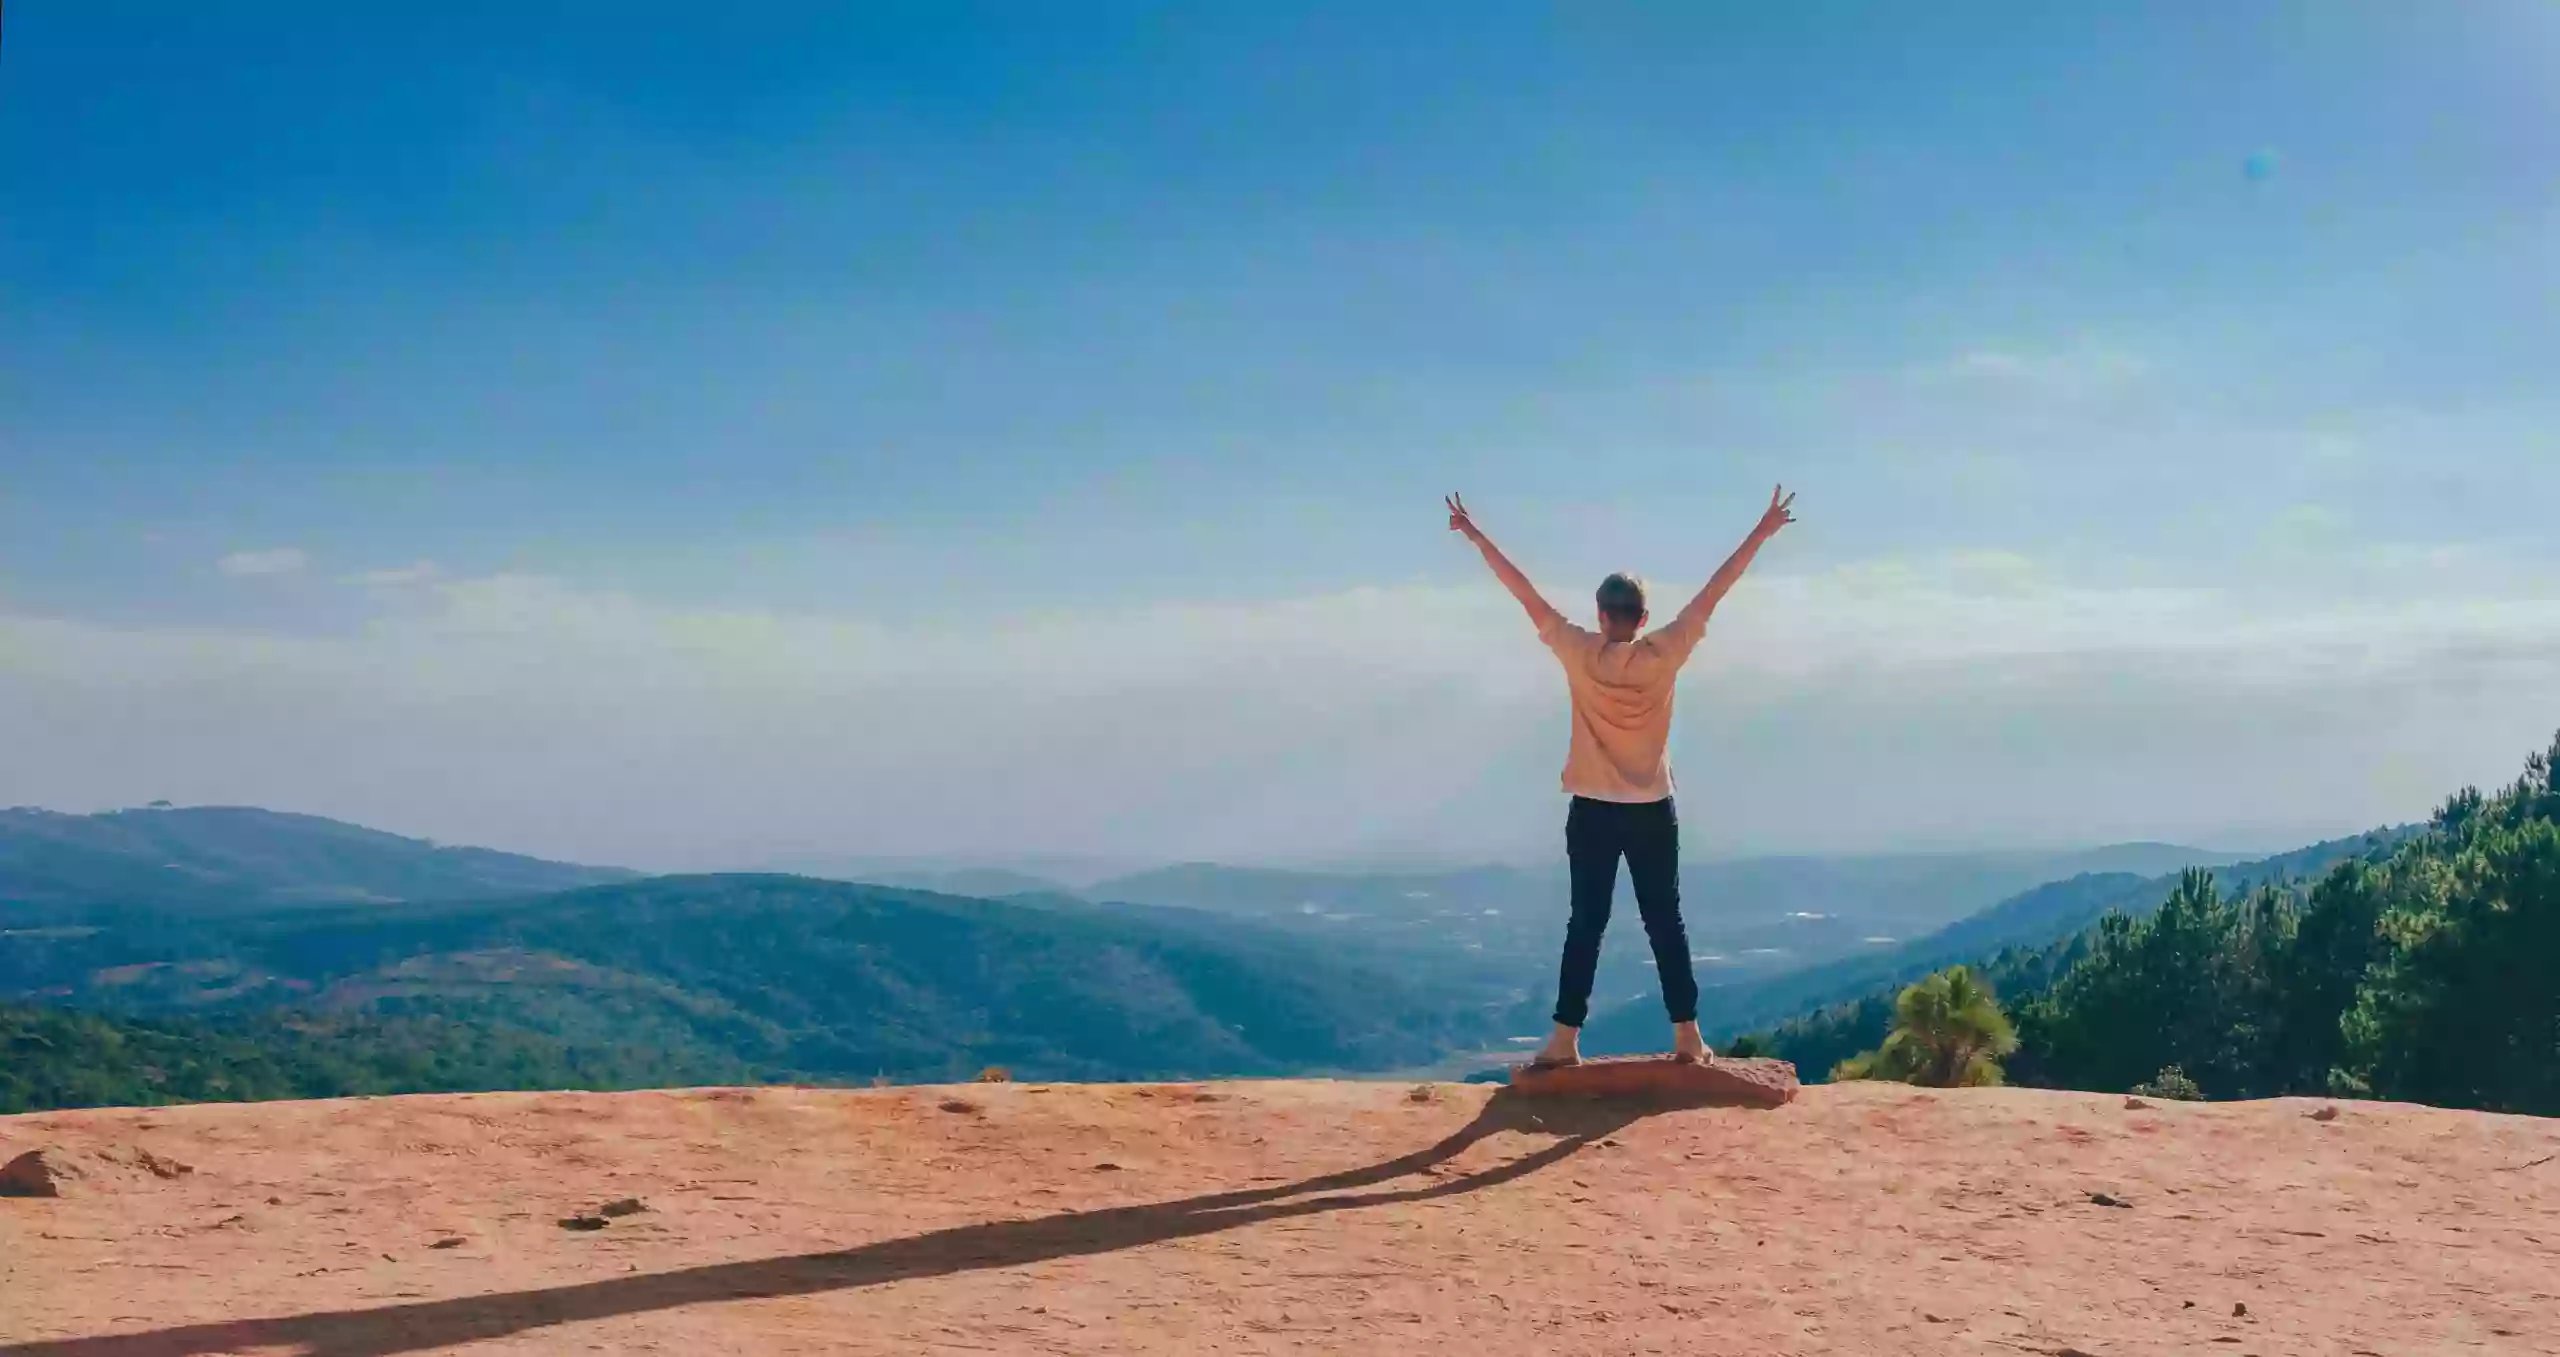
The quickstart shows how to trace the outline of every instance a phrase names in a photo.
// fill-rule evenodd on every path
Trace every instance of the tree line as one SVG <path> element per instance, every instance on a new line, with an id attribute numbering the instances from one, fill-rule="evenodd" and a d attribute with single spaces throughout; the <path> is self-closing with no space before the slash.
<path id="1" fill-rule="evenodd" d="M 618 1043 L 577 1043 L 463 1015 L 253 1015 L 216 1019 L 124 1017 L 41 1006 L 0 1004 L 0 1115 L 61 1108 L 535 1088 L 636 1088 L 716 1078 L 736 1082 L 744 1070 L 706 1069 L 646 1046 Z"/>
<path id="2" fill-rule="evenodd" d="M 2418 835 L 2317 877 L 2225 894 L 2209 871 L 2188 871 L 2155 913 L 2106 916 L 2091 934 L 1931 976 L 1889 999 L 1874 997 L 1737 1041 L 1736 1052 L 1777 1054 L 1842 1078 L 1887 1078 L 1946 1086 L 1995 1082 L 2227 1099 L 2297 1094 L 2370 1097 L 2494 1111 L 2560 1115 L 2560 747 L 2560 737 L 2496 794 L 2467 789 L 2445 800 Z M 2004 1013 L 1995 991 L 2021 996 Z"/>

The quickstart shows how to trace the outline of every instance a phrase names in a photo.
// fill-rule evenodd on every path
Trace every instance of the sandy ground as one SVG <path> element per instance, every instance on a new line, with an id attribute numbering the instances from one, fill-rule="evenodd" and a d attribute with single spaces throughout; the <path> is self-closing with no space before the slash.
<path id="1" fill-rule="evenodd" d="M 1815 1087 L 1786 1109 L 1669 1111 L 1531 1102 L 1482 1087 L 1306 1082 L 1217 1085 L 491 1095 L 0 1117 L 0 1159 L 46 1144 L 73 1156 L 145 1150 L 195 1170 L 169 1181 L 135 1169 L 59 1199 L 0 1199 L 0 1357 L 128 1357 L 133 1354 L 511 1352 L 1435 1353 L 1435 1357 L 1652 1353 L 2375 1354 L 2560 1351 L 2560 1123 L 2351 1102 L 2325 1122 L 2310 1101 L 2127 1109 L 2122 1098 L 2023 1091 Z M 557 1222 L 633 1196 L 647 1208 L 586 1231 Z"/>

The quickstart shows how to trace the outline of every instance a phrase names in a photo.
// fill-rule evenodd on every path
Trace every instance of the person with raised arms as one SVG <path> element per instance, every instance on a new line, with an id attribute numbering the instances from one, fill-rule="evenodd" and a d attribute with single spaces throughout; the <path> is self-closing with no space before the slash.
<path id="1" fill-rule="evenodd" d="M 1762 546 L 1790 522 L 1793 497 L 1779 486 L 1751 533 L 1670 623 L 1649 633 L 1646 585 L 1630 573 L 1612 573 L 1597 588 L 1597 631 L 1570 623 L 1478 527 L 1459 495 L 1446 497 L 1450 528 L 1474 543 L 1496 576 L 1528 612 L 1540 639 L 1562 664 L 1570 697 L 1571 729 L 1561 788 L 1570 798 L 1565 829 L 1571 908 L 1561 962 L 1553 1031 L 1531 1065 L 1542 1068 L 1580 1064 L 1579 1033 L 1586 1017 L 1603 935 L 1609 920 L 1620 858 L 1626 859 L 1636 902 L 1655 957 L 1663 1000 L 1674 1031 L 1673 1058 L 1700 1064 L 1712 1058 L 1697 1025 L 1697 986 L 1680 907 L 1678 817 L 1667 749 L 1676 677 L 1698 645 L 1712 612 L 1748 568 Z"/>

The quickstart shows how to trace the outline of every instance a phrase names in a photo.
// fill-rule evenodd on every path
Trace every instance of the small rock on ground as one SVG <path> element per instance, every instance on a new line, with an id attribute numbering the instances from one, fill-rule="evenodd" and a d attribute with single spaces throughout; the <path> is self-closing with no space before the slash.
<path id="1" fill-rule="evenodd" d="M 60 1196 L 63 1181 L 79 1176 L 57 1152 L 43 1149 L 25 1151 L 0 1167 L 0 1196 L 53 1198 Z"/>

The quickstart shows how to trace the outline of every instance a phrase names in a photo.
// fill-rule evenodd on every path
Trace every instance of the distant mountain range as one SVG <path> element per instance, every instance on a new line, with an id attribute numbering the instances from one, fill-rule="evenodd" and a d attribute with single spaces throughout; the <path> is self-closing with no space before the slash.
<path id="1" fill-rule="evenodd" d="M 633 871 L 566 864 L 479 848 L 442 846 L 324 818 L 243 807 L 190 807 L 74 815 L 31 809 L 0 810 L 0 922 L 51 907 L 110 903 L 218 909 L 314 903 L 426 901 L 546 892 L 637 878 Z"/>
<path id="2" fill-rule="evenodd" d="M 864 884 L 767 873 L 655 877 L 412 839 L 319 818 L 244 808 L 171 808 L 82 816 L 0 811 L 0 999 L 93 1014 L 63 1039 L 88 1049 L 199 1052 L 179 1062 L 217 1084 L 243 1044 L 279 1053 L 262 1074 L 236 1070 L 238 1087 L 498 1086 L 524 1080 L 959 1078 L 998 1064 L 1027 1077 L 1094 1078 L 1401 1069 L 1488 1047 L 1543 1025 L 1566 907 L 1563 872 L 1494 867 L 1418 873 L 1299 872 L 1189 864 L 1116 877 L 1076 890 L 1026 871 L 945 866 Z M 1943 958 L 2065 935 L 2107 908 L 2156 904 L 2159 879 L 2189 865 L 2229 866 L 2230 855 L 2154 843 L 2067 852 L 1776 858 L 1690 863 L 1683 879 L 1714 1026 L 1736 1029 L 1852 995 Z M 1622 1000 L 1593 1024 L 1593 1049 L 1658 1047 L 1651 971 L 1631 908 L 1604 959 L 1602 994 Z M 112 1022 L 144 1022 L 120 1049 Z"/>
<path id="3" fill-rule="evenodd" d="M 991 1064 L 1050 1079 L 1356 1070 L 1399 1066 L 1493 1036 L 1496 992 L 1462 965 L 1423 971 L 1202 912 L 1098 905 L 1067 897 L 1007 902 L 770 874 L 657 877 L 427 843 L 313 817 L 220 807 L 75 816 L 13 810 L 0 819 L 0 999 L 234 1028 L 278 1018 L 350 1031 L 404 1020 L 507 1034 L 505 1059 L 549 1069 L 577 1067 L 564 1053 L 645 1047 L 656 1063 L 587 1061 L 588 1069 L 691 1070 L 772 1079 L 964 1078 Z"/>
<path id="4" fill-rule="evenodd" d="M 1427 1058 L 1451 1043 L 1485 1039 L 1489 1018 L 1458 998 L 1297 940 L 1234 926 L 1182 927 L 1108 914 L 936 896 L 803 878 L 713 875 L 654 878 L 524 899 L 238 911 L 191 919 L 151 911 L 99 910 L 89 922 L 0 932 L 0 995 L 131 1015 L 356 1014 L 462 1018 L 587 1046 L 620 1041 L 737 1065 L 770 1079 L 964 1078 L 991 1064 L 1050 1079 L 1374 1069 Z"/>
<path id="5" fill-rule="evenodd" d="M 1691 861 L 1683 866 L 1683 892 L 1697 928 L 1734 930 L 1826 919 L 1861 930 L 1926 931 L 2031 885 L 2088 872 L 2160 873 L 2237 861 L 2242 856 L 2168 844 L 2134 843 L 2084 850 L 1877 855 L 1832 857 L 1790 856 Z M 1493 867 L 1415 873 L 1338 873 L 1241 868 L 1195 862 L 1109 879 L 1075 892 L 1089 899 L 1182 906 L 1241 916 L 1279 919 L 1344 914 L 1383 917 L 1438 917 L 1451 901 L 1551 908 L 1560 929 L 1566 876 L 1561 861 L 1544 870 Z"/>
<path id="6" fill-rule="evenodd" d="M 1683 865 L 1683 898 L 1692 946 L 1707 981 L 1729 981 L 1884 952 L 2045 881 L 2096 872 L 2152 875 L 2233 862 L 2234 855 L 2167 844 L 2125 844 L 2080 851 L 1955 853 L 1710 860 Z M 1463 960 L 1506 977 L 1515 1001 L 1514 1024 L 1543 1025 L 1568 906 L 1566 874 L 1561 863 L 1546 871 L 1496 867 L 1426 873 L 1330 873 L 1187 864 L 1102 881 L 1076 898 L 1199 910 L 1349 946 L 1388 952 L 1424 970 Z M 1622 877 L 1620 914 L 1605 947 L 1598 991 L 1605 996 L 1652 988 L 1652 964 Z"/>

